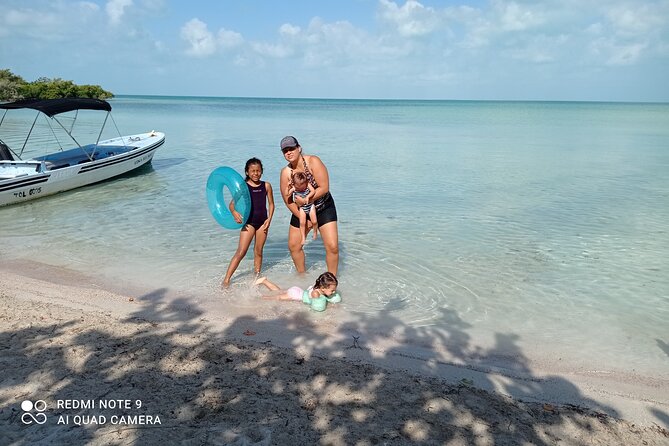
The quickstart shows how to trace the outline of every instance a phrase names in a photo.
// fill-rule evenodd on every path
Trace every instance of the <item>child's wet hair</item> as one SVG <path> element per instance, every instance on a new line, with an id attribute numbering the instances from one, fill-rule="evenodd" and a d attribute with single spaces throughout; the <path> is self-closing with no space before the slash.
<path id="1" fill-rule="evenodd" d="M 325 272 L 320 275 L 316 280 L 314 288 L 321 289 L 327 288 L 331 285 L 338 286 L 338 281 L 336 277 L 333 273 L 329 272 Z"/>
<path id="2" fill-rule="evenodd" d="M 302 184 L 307 183 L 308 180 L 306 174 L 303 172 L 294 172 L 292 175 L 292 181 L 294 185 Z"/>
<path id="3" fill-rule="evenodd" d="M 251 165 L 258 165 L 260 166 L 261 174 L 262 174 L 264 170 L 263 167 L 261 160 L 257 158 L 254 157 L 247 160 L 244 170 L 246 176 L 245 180 L 249 180 L 248 171 Z"/>

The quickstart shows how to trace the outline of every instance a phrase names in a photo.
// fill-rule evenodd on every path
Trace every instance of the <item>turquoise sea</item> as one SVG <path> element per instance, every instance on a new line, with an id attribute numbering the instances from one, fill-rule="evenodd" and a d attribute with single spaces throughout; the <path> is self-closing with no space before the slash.
<path id="1" fill-rule="evenodd" d="M 167 133 L 166 143 L 156 154 L 152 166 L 115 180 L 21 205 L 0 208 L 0 257 L 4 261 L 32 260 L 79 271 L 118 284 L 148 291 L 160 289 L 187 302 L 218 302 L 222 311 L 262 311 L 269 303 L 259 301 L 252 287 L 252 253 L 241 263 L 230 291 L 222 294 L 218 285 L 237 244 L 238 232 L 220 228 L 207 211 L 204 182 L 215 167 L 227 165 L 242 171 L 246 159 L 256 155 L 264 161 L 265 179 L 275 186 L 276 211 L 265 250 L 264 274 L 283 285 L 308 284 L 326 267 L 320 239 L 306 245 L 308 276 L 296 277 L 286 246 L 289 215 L 278 193 L 278 174 L 284 162 L 277 144 L 284 135 L 296 135 L 307 153 L 319 155 L 328 168 L 339 215 L 341 307 L 327 312 L 328 319 L 342 322 L 365 321 L 378 333 L 451 333 L 439 341 L 472 356 L 494 351 L 571 364 L 573 369 L 639 373 L 648 376 L 669 377 L 669 104 L 279 99 L 122 96 L 111 101 L 116 122 L 123 135 L 155 130 Z M 293 308 L 318 321 L 323 318 L 298 306 Z"/>

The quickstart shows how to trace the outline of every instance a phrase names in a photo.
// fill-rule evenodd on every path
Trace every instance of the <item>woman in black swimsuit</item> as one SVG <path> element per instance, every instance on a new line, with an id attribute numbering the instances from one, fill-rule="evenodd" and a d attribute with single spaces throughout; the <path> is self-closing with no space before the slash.
<path id="1" fill-rule="evenodd" d="M 301 147 L 294 136 L 286 136 L 281 141 L 280 146 L 288 165 L 282 169 L 280 179 L 280 187 L 282 196 L 286 205 L 293 215 L 289 227 L 288 246 L 297 271 L 301 273 L 305 272 L 305 256 L 301 242 L 302 238 L 299 226 L 299 206 L 306 204 L 306 198 L 296 197 L 294 202 L 292 196 L 289 192 L 292 174 L 296 172 L 305 172 L 310 185 L 315 191 L 313 202 L 316 207 L 317 221 L 325 249 L 327 270 L 337 276 L 339 255 L 338 242 L 337 215 L 335 204 L 329 189 L 329 177 L 327 169 L 318 156 L 312 155 L 303 155 Z M 311 229 L 308 225 L 307 232 Z"/>

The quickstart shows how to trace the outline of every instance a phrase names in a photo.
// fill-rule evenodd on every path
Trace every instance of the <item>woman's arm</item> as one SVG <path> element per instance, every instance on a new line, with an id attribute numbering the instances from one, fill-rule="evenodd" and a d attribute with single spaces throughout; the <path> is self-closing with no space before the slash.
<path id="1" fill-rule="evenodd" d="M 318 185 L 312 198 L 312 202 L 322 197 L 329 192 L 329 175 L 327 169 L 318 156 L 312 155 L 307 156 L 307 162 L 309 169 L 311 172 Z"/>
<path id="2" fill-rule="evenodd" d="M 284 167 L 281 172 L 280 179 L 280 191 L 285 204 L 287 208 L 291 211 L 293 215 L 299 217 L 299 212 L 297 204 L 293 201 L 292 194 L 289 193 L 290 177 L 289 169 L 286 167 Z"/>
<path id="3" fill-rule="evenodd" d="M 307 203 L 313 203 L 316 191 L 316 189 L 314 188 L 310 188 L 310 192 L 306 195 Z"/>

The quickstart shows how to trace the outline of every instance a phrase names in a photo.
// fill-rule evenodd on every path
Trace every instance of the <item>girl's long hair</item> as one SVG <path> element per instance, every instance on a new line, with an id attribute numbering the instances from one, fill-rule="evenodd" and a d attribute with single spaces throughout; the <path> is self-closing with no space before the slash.
<path id="1" fill-rule="evenodd" d="M 245 181 L 247 181 L 251 178 L 248 175 L 248 171 L 250 167 L 250 166 L 255 164 L 259 165 L 261 170 L 261 175 L 264 171 L 263 166 L 261 160 L 257 158 L 254 157 L 247 160 L 244 171 L 245 171 L 246 176 Z"/>
<path id="2" fill-rule="evenodd" d="M 336 277 L 333 273 L 329 272 L 325 272 L 320 275 L 316 280 L 314 288 L 319 289 L 327 288 L 328 286 L 333 285 L 338 286 L 338 281 Z"/>

